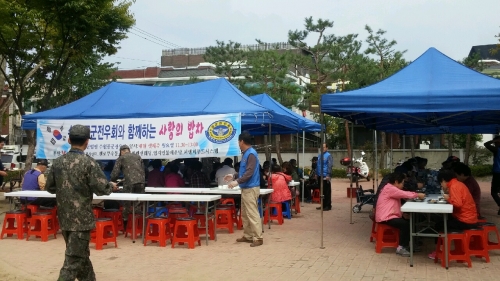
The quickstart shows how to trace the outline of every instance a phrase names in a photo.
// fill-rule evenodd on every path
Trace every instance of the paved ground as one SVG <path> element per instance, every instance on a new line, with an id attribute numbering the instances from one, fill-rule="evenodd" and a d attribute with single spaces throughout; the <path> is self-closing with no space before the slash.
<path id="1" fill-rule="evenodd" d="M 414 268 L 409 267 L 409 259 L 397 256 L 392 249 L 386 249 L 381 255 L 374 252 L 374 244 L 369 242 L 371 223 L 368 217 L 368 211 L 372 206 L 366 206 L 361 213 L 353 214 L 350 210 L 350 201 L 346 196 L 347 180 L 333 180 L 333 210 L 324 213 L 324 232 L 323 249 L 321 249 L 321 213 L 315 209 L 316 204 L 305 204 L 301 213 L 281 226 L 273 224 L 271 229 L 265 229 L 263 246 L 251 249 L 247 243 L 236 243 L 235 239 L 243 235 L 241 230 L 229 235 L 226 231 L 218 231 L 218 241 L 189 250 L 185 247 L 171 248 L 169 243 L 166 248 L 150 245 L 145 247 L 139 243 L 133 244 L 129 238 L 120 237 L 118 241 L 119 248 L 108 247 L 101 251 L 97 251 L 91 248 L 91 258 L 98 280 L 278 280 L 475 280 L 496 280 L 500 274 L 500 251 L 491 252 L 491 263 L 486 263 L 475 258 L 471 269 L 462 264 L 452 263 L 450 269 L 446 270 L 425 257 L 433 249 L 433 240 L 425 240 L 424 251 L 416 254 Z M 18 240 L 12 238 L 0 240 L 0 280 L 56 280 L 64 258 L 64 240 L 60 234 L 56 239 L 51 239 L 47 242 Z M 500 223 L 500 217 L 496 215 L 497 210 L 489 194 L 489 183 L 485 181 L 480 183 L 483 192 L 482 201 L 483 215 L 493 222 Z M 0 205 L 0 212 L 7 210 L 8 206 L 4 199 Z M 365 182 L 363 186 L 367 188 L 372 185 Z M 349 223 L 351 214 L 353 224 Z M 3 214 L 0 218 L 3 223 Z"/>

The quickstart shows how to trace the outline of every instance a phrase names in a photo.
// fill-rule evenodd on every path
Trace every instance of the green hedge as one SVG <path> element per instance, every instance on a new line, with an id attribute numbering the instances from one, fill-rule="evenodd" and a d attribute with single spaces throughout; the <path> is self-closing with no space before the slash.
<path id="1" fill-rule="evenodd" d="M 468 166 L 470 167 L 472 176 L 477 177 L 483 177 L 492 175 L 492 165 L 488 164 L 484 164 L 482 165 Z"/>
<path id="2" fill-rule="evenodd" d="M 344 178 L 348 177 L 346 175 L 346 169 L 332 168 L 332 177 L 335 178 Z"/>
<path id="3" fill-rule="evenodd" d="M 23 172 L 23 170 L 17 170 L 13 171 L 7 171 L 7 175 L 8 176 L 4 177 L 4 182 L 6 182 L 17 179 L 21 178 L 21 176 Z"/>

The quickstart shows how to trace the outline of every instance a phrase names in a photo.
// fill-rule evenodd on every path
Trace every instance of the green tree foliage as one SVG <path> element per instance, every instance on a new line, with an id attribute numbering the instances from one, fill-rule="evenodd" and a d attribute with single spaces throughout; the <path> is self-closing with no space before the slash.
<path id="1" fill-rule="evenodd" d="M 74 99 L 70 96 L 78 92 L 85 92 L 86 83 L 90 82 L 77 74 L 88 74 L 97 68 L 98 72 L 102 71 L 106 72 L 109 65 L 99 65 L 100 59 L 107 55 L 115 54 L 120 41 L 126 38 L 126 32 L 136 22 L 129 11 L 132 1 L 98 0 L 41 0 L 37 1 L 17 0 L 0 0 L 0 55 L 4 57 L 8 65 L 9 73 L 3 73 L 7 78 L 12 97 L 18 108 L 21 115 L 25 114 L 24 106 L 31 98 L 36 98 L 39 109 L 47 109 L 52 107 L 60 101 L 69 101 Z M 31 166 L 31 161 L 34 150 L 34 131 L 27 131 L 29 145 L 27 167 Z M 69 85 L 73 81 L 78 85 Z"/>
<path id="2" fill-rule="evenodd" d="M 475 52 L 472 56 L 465 57 L 467 58 L 462 59 L 462 61 L 458 61 L 462 64 L 468 67 L 477 71 L 482 72 L 485 68 L 485 66 L 481 59 L 481 56 L 479 52 Z"/>
<path id="3" fill-rule="evenodd" d="M 245 63 L 247 59 L 247 52 L 243 49 L 241 44 L 236 42 L 230 41 L 228 43 L 216 40 L 217 46 L 211 46 L 207 48 L 204 57 L 205 61 L 213 64 L 216 66 L 215 71 L 218 74 L 225 76 L 229 81 L 233 82 L 235 78 L 240 77 L 245 75 L 245 71 L 246 67 Z"/>
<path id="4" fill-rule="evenodd" d="M 302 51 L 302 53 L 296 54 L 293 59 L 293 64 L 297 66 L 295 71 L 305 76 L 306 72 L 310 77 L 310 81 L 307 98 L 310 104 L 319 104 L 320 94 L 327 92 L 325 83 L 329 81 L 329 76 L 332 70 L 332 66 L 328 57 L 337 38 L 334 34 L 326 34 L 328 29 L 333 27 L 333 21 L 319 19 L 314 21 L 312 17 L 305 18 L 304 30 L 288 31 L 288 41 L 290 45 Z M 313 36 L 314 45 L 309 45 L 305 42 L 310 40 Z"/>
<path id="5" fill-rule="evenodd" d="M 266 93 L 286 107 L 296 106 L 302 94 L 302 90 L 290 76 L 290 70 L 292 53 L 278 49 L 278 46 L 261 42 L 257 40 L 258 44 L 264 46 L 270 46 L 263 49 L 251 50 L 247 53 L 248 76 L 246 77 L 248 82 L 242 83 L 240 89 L 244 92 L 250 95 L 264 93 Z"/>

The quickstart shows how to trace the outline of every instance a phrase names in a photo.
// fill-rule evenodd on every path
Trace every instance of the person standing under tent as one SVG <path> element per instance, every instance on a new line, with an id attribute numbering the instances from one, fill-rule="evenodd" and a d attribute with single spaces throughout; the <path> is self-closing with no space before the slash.
<path id="1" fill-rule="evenodd" d="M 124 193 L 145 193 L 145 171 L 142 159 L 138 154 L 131 153 L 129 146 L 123 144 L 120 148 L 120 155 L 116 162 L 111 175 L 111 181 L 113 182 L 117 180 L 121 171 L 124 177 L 123 190 Z M 125 201 L 123 211 L 122 213 L 124 222 L 124 228 L 126 229 L 128 218 L 128 214 L 130 213 L 132 204 L 130 201 Z M 141 211 L 138 207 L 138 202 L 134 207 L 139 214 Z"/>
<path id="2" fill-rule="evenodd" d="M 69 142 L 71 146 L 69 152 L 55 159 L 47 177 L 46 188 L 48 192 L 56 195 L 58 211 L 57 213 L 60 226 L 66 244 L 65 259 L 63 266 L 60 271 L 59 280 L 97 280 L 89 257 L 90 253 L 89 247 L 91 230 L 95 228 L 95 219 L 92 209 L 93 194 L 100 195 L 108 195 L 113 191 L 117 190 L 116 184 L 108 181 L 98 163 L 92 158 L 84 154 L 90 140 L 90 128 L 82 125 L 73 125 L 69 131 Z"/>
<path id="3" fill-rule="evenodd" d="M 316 173 L 318 180 L 320 176 L 323 176 L 323 210 L 328 211 L 332 209 L 331 194 L 331 176 L 333 165 L 333 158 L 328 151 L 328 147 L 326 143 L 323 143 L 322 150 L 323 157 L 320 153 L 318 156 L 318 164 L 316 168 Z M 321 210 L 321 207 L 317 207 L 316 210 Z"/>
<path id="4" fill-rule="evenodd" d="M 499 151 L 500 143 L 500 136 L 496 136 L 490 141 L 484 143 L 484 146 L 493 153 L 493 175 L 491 185 L 491 195 L 499 208 L 498 213 L 496 214 L 500 215 L 500 195 L 499 197 L 500 189 L 500 155 Z"/>
<path id="5" fill-rule="evenodd" d="M 243 155 L 241 160 L 238 174 L 229 174 L 224 177 L 224 181 L 231 181 L 228 185 L 229 189 L 239 185 L 241 189 L 241 208 L 244 232 L 242 237 L 235 240 L 238 242 L 249 242 L 251 247 L 256 247 L 263 244 L 262 225 L 257 203 L 260 193 L 260 182 L 259 159 L 256 151 L 251 145 L 251 135 L 245 131 L 239 135 L 238 142 Z M 234 179 L 236 175 L 238 179 Z"/>

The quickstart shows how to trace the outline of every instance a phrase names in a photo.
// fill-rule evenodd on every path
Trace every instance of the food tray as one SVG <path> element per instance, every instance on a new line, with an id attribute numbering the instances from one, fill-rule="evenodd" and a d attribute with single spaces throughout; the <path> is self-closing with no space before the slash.
<path id="1" fill-rule="evenodd" d="M 448 202 L 444 200 L 430 199 L 426 201 L 430 204 L 448 204 Z"/>

